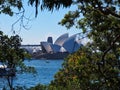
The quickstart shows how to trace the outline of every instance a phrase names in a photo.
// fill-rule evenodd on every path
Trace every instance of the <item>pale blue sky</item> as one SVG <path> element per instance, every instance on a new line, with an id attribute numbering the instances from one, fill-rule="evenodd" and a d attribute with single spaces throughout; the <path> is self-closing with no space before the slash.
<path id="1" fill-rule="evenodd" d="M 74 10 L 76 8 L 74 7 L 66 9 L 61 9 L 58 11 L 53 11 L 52 13 L 46 10 L 41 12 L 39 10 L 39 13 L 37 17 L 38 18 L 34 18 L 35 14 L 34 7 L 25 7 L 26 11 L 26 13 L 25 11 L 26 16 L 31 16 L 32 20 L 32 21 L 29 22 L 28 27 L 32 27 L 28 30 L 26 30 L 22 29 L 19 33 L 19 34 L 23 40 L 22 44 L 38 44 L 42 41 L 46 41 L 48 36 L 52 36 L 53 37 L 53 41 L 57 40 L 55 39 L 57 38 L 61 35 L 65 33 L 69 33 L 69 35 L 72 35 L 80 32 L 81 31 L 75 28 L 71 28 L 70 30 L 67 30 L 64 26 L 58 25 L 58 22 L 63 18 L 65 13 L 66 13 L 70 10 Z M 18 17 L 16 16 L 10 17 L 7 15 L 5 15 L 1 14 L 0 17 L 0 30 L 1 30 L 6 34 L 10 35 L 12 34 L 11 29 L 11 25 L 16 21 Z M 20 25 L 16 25 L 14 29 L 15 29 L 17 33 L 19 26 Z"/>

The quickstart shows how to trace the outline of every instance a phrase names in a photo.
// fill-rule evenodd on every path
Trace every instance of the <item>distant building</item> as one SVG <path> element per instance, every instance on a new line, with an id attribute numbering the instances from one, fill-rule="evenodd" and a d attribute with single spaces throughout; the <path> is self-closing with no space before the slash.
<path id="1" fill-rule="evenodd" d="M 47 41 L 48 43 L 52 43 L 53 45 L 53 41 L 52 37 L 48 37 Z"/>
<path id="2" fill-rule="evenodd" d="M 69 37 L 68 34 L 69 33 L 66 33 L 64 34 L 57 38 L 57 39 L 54 44 L 52 43 L 51 39 L 48 39 L 47 42 L 43 41 L 45 42 L 41 42 L 42 51 L 45 53 L 50 53 L 65 52 L 72 53 L 76 51 L 82 46 L 83 46 L 81 43 L 81 42 L 78 36 L 80 34 L 76 34 L 74 35 Z"/>

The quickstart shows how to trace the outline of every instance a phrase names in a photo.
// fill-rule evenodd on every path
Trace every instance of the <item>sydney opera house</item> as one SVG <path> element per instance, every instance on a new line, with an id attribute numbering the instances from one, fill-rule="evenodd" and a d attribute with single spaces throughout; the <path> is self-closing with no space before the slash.
<path id="1" fill-rule="evenodd" d="M 64 34 L 57 38 L 57 39 L 53 44 L 53 40 L 52 37 L 48 37 L 47 41 L 45 41 L 41 42 L 41 46 L 43 54 L 44 53 L 52 53 L 65 52 L 72 53 L 76 51 L 82 46 L 84 45 L 81 44 L 81 40 L 79 38 L 79 34 L 76 34 L 69 37 L 68 33 L 66 33 Z"/>

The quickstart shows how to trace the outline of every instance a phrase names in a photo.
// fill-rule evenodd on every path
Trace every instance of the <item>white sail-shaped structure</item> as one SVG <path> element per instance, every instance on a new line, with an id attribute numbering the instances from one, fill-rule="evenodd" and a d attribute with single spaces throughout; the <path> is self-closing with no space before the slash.
<path id="1" fill-rule="evenodd" d="M 61 46 L 63 45 L 63 44 L 66 40 L 67 38 L 68 40 L 68 33 L 66 33 L 62 35 L 58 38 L 57 39 L 54 44 Z"/>
<path id="2" fill-rule="evenodd" d="M 51 47 L 50 43 L 46 42 L 41 42 L 41 45 L 47 53 L 53 52 L 52 48 Z"/>
<path id="3" fill-rule="evenodd" d="M 41 44 L 43 51 L 47 52 L 48 53 L 53 52 L 54 53 L 61 52 L 65 52 L 72 53 L 76 51 L 82 46 L 84 45 L 81 44 L 81 40 L 80 42 L 78 34 L 76 34 L 70 37 L 68 37 L 68 33 L 64 33 L 66 34 L 61 35 L 55 42 L 54 44 L 47 42 L 41 42 Z"/>
<path id="4" fill-rule="evenodd" d="M 74 35 L 70 37 L 64 42 L 63 47 L 68 51 L 66 52 L 72 53 L 74 51 L 74 47 L 75 43 L 76 35 Z"/>
<path id="5" fill-rule="evenodd" d="M 51 44 L 51 47 L 54 53 L 60 52 L 61 46 L 55 44 Z"/>
<path id="6" fill-rule="evenodd" d="M 76 34 L 70 37 L 64 42 L 63 47 L 65 48 L 67 52 L 72 53 L 76 51 L 82 46 L 81 42 L 78 37 L 78 34 Z"/>

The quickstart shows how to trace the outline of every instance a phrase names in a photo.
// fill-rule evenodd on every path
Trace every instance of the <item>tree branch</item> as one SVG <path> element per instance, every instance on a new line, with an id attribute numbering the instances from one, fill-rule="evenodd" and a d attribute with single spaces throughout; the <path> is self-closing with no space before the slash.
<path id="1" fill-rule="evenodd" d="M 108 6 L 104 7 L 101 7 L 101 4 L 97 1 L 99 0 L 96 0 L 96 4 L 99 6 L 97 8 L 105 15 L 109 15 L 110 14 L 115 17 L 120 18 L 120 15 L 119 15 L 116 13 L 110 10 Z M 95 8 L 96 8 L 96 7 L 95 6 Z M 103 9 L 104 9 L 104 10 L 103 11 Z"/>
<path id="2" fill-rule="evenodd" d="M 105 59 L 106 54 L 109 52 L 116 42 L 120 37 L 120 35 L 117 35 L 116 37 L 111 44 L 109 48 L 104 51 L 102 56 L 101 60 L 103 63 L 103 67 L 105 63 L 104 57 Z"/>

